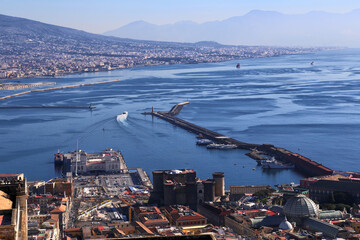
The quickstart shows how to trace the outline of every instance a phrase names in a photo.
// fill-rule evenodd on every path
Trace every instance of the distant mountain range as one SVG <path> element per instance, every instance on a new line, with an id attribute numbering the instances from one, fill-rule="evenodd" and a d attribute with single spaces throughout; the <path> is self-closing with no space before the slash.
<path id="1" fill-rule="evenodd" d="M 99 48 L 105 44 L 128 44 L 132 43 L 137 44 L 141 44 L 145 43 L 151 45 L 181 46 L 186 47 L 190 46 L 195 47 L 204 46 L 219 47 L 223 45 L 210 41 L 201 41 L 194 43 L 184 43 L 160 41 L 155 41 L 139 40 L 126 38 L 122 38 L 110 36 L 106 36 L 99 34 L 94 34 L 75 29 L 48 24 L 33 20 L 0 14 L 0 43 L 4 43 L 6 42 L 14 45 L 26 42 L 30 40 L 37 41 L 45 41 L 49 44 L 57 43 L 58 44 L 77 44 L 81 43 L 92 44 L 100 44 Z"/>
<path id="2" fill-rule="evenodd" d="M 173 24 L 161 25 L 157 25 L 142 21 L 137 21 L 108 32 L 104 33 L 105 35 L 147 40 L 187 42 L 210 41 L 215 41 L 222 44 L 241 45 L 261 45 L 284 46 L 335 46 L 360 47 L 360 8 L 347 13 L 341 14 L 315 11 L 304 14 L 289 15 L 273 11 L 266 11 L 254 10 L 243 16 L 234 17 L 221 21 L 206 22 L 201 24 L 189 21 L 184 21 Z"/>

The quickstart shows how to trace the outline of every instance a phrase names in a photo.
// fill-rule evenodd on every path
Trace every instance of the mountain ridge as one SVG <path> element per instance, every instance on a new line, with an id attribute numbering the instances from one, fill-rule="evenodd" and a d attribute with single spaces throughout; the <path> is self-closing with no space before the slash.
<path id="1" fill-rule="evenodd" d="M 360 28 L 358 22 L 360 22 L 360 9 L 355 9 L 346 13 L 332 13 L 320 11 L 314 11 L 301 14 L 285 14 L 275 11 L 253 10 L 244 15 L 231 17 L 223 20 L 212 21 L 201 23 L 182 21 L 171 24 L 157 25 L 142 21 L 134 25 L 128 24 L 121 27 L 104 33 L 106 36 L 128 37 L 134 39 L 188 42 L 213 41 L 228 45 L 250 45 L 283 46 L 337 46 L 360 47 Z"/>

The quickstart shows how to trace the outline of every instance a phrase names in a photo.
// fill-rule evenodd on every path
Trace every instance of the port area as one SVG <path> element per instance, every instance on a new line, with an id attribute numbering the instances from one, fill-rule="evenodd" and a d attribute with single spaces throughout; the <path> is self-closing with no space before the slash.
<path id="1" fill-rule="evenodd" d="M 166 121 L 174 125 L 182 128 L 188 131 L 198 135 L 198 137 L 211 140 L 215 143 L 227 145 L 236 145 L 237 148 L 251 151 L 245 155 L 257 160 L 264 160 L 268 157 L 274 157 L 278 160 L 285 163 L 290 163 L 294 165 L 296 170 L 307 176 L 315 176 L 330 175 L 334 173 L 334 170 L 324 166 L 320 163 L 316 162 L 297 153 L 294 153 L 288 150 L 269 144 L 253 144 L 240 141 L 196 125 L 176 117 L 175 117 L 181 110 L 183 106 L 189 104 L 189 102 L 186 102 L 177 104 L 171 108 L 171 110 L 167 112 L 155 112 L 153 107 L 151 112 L 145 112 L 144 115 L 150 115 Z"/>
<path id="2" fill-rule="evenodd" d="M 108 148 L 100 152 L 94 153 L 88 153 L 79 149 L 74 152 L 63 154 L 59 152 L 55 154 L 54 163 L 62 166 L 67 179 L 73 183 L 73 199 L 68 216 L 68 228 L 74 228 L 97 225 L 96 226 L 123 224 L 131 223 L 132 213 L 131 207 L 135 205 L 145 205 L 149 200 L 150 196 L 150 192 L 153 187 L 151 182 L 146 172 L 140 168 L 128 168 L 124 159 L 120 151 L 116 151 L 110 148 Z"/>
<path id="3" fill-rule="evenodd" d="M 150 195 L 150 191 L 152 187 L 150 180 L 142 169 L 128 169 L 129 171 L 123 173 L 113 174 L 85 175 L 78 176 L 73 178 L 74 197 L 69 216 L 69 227 L 75 228 L 78 227 L 91 226 L 96 223 L 96 225 L 102 225 L 128 222 L 131 217 L 129 211 L 129 207 L 140 204 L 144 204 L 148 202 Z M 147 186 L 143 185 L 147 182 Z"/>

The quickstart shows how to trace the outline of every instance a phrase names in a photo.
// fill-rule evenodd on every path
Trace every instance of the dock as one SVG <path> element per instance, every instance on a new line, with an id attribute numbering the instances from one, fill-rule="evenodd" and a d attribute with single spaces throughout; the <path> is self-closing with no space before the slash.
<path id="1" fill-rule="evenodd" d="M 277 147 L 270 144 L 253 144 L 240 141 L 221 134 L 207 129 L 191 123 L 176 117 L 175 117 L 181 110 L 185 105 L 189 104 L 189 102 L 185 102 L 183 103 L 179 103 L 172 107 L 170 111 L 166 112 L 155 112 L 153 107 L 151 112 L 146 112 L 142 114 L 147 115 L 151 115 L 166 121 L 176 126 L 184 129 L 195 134 L 202 136 L 204 138 L 212 140 L 216 143 L 225 144 L 232 144 L 236 145 L 240 149 L 245 149 L 251 151 L 247 155 L 255 159 L 262 157 L 258 153 L 260 152 L 266 155 L 273 156 L 277 158 L 282 161 L 289 162 L 295 165 L 295 169 L 304 174 L 308 176 L 314 176 L 331 175 L 335 171 L 321 164 L 303 156 L 297 153 L 292 152 L 283 148 Z"/>

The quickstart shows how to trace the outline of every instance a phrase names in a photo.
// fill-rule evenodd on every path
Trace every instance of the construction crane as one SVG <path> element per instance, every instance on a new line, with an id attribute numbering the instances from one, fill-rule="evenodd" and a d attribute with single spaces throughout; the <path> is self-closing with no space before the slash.
<path id="1" fill-rule="evenodd" d="M 122 200 L 128 207 L 129 222 L 131 222 L 132 218 L 131 211 L 131 204 L 126 200 L 122 198 L 119 199 Z"/>

